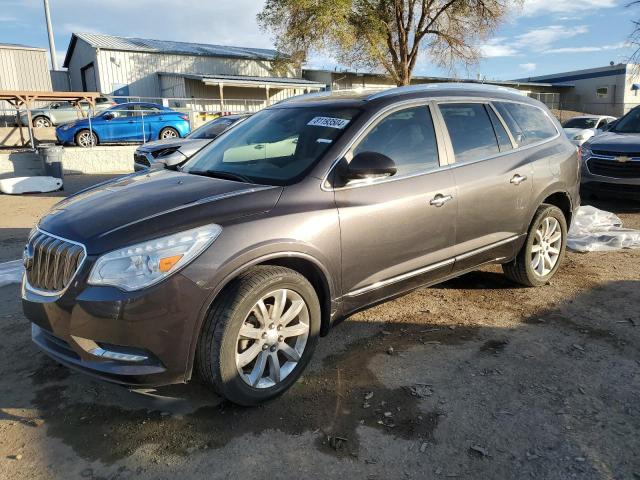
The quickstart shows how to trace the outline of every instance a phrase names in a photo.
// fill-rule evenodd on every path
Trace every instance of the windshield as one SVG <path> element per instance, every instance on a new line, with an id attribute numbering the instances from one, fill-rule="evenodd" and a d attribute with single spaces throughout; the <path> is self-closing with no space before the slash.
<path id="1" fill-rule="evenodd" d="M 618 120 L 614 127 L 610 131 L 614 132 L 625 133 L 640 133 L 640 109 L 636 108 L 628 112 L 625 116 Z"/>
<path id="2" fill-rule="evenodd" d="M 571 128 L 588 129 L 595 128 L 598 118 L 574 118 L 565 122 L 563 125 L 564 128 Z"/>
<path id="3" fill-rule="evenodd" d="M 295 182 L 314 165 L 332 144 L 339 138 L 359 112 L 359 109 L 339 107 L 299 107 L 297 108 L 274 108 L 261 111 L 244 121 L 216 139 L 186 163 L 182 170 L 188 173 L 243 178 L 251 182 L 275 185 L 287 185 Z"/>
<path id="4" fill-rule="evenodd" d="M 238 117 L 222 117 L 213 120 L 203 125 L 196 129 L 187 136 L 187 138 L 196 139 L 214 139 L 239 119 Z"/>

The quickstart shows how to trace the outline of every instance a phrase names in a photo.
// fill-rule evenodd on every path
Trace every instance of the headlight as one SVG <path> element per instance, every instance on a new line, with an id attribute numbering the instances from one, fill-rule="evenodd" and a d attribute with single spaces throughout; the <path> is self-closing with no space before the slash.
<path id="1" fill-rule="evenodd" d="M 73 123 L 69 123 L 61 126 L 60 129 L 64 131 L 68 130 L 74 126 L 74 124 Z"/>
<path id="2" fill-rule="evenodd" d="M 219 225 L 211 224 L 116 250 L 99 257 L 92 269 L 88 281 L 91 285 L 111 285 L 129 291 L 137 290 L 157 283 L 176 272 L 196 257 L 216 239 L 223 229 Z"/>
<path id="3" fill-rule="evenodd" d="M 590 137 L 590 134 L 588 133 L 581 133 L 579 134 L 578 134 L 573 137 L 573 140 L 580 141 L 584 140 Z"/>

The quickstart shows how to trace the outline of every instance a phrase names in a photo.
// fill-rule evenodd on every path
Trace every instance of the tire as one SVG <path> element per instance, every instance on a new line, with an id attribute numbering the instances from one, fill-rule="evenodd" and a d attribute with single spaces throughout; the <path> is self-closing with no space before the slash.
<path id="1" fill-rule="evenodd" d="M 179 132 L 175 129 L 171 127 L 165 127 L 160 131 L 158 139 L 180 138 L 180 136 Z"/>
<path id="2" fill-rule="evenodd" d="M 196 366 L 199 376 L 230 402 L 245 406 L 255 406 L 270 400 L 284 393 L 299 377 L 310 360 L 318 340 L 321 321 L 320 304 L 314 288 L 306 278 L 297 272 L 282 266 L 255 266 L 234 280 L 222 291 L 214 302 L 201 331 L 196 352 Z M 284 326 L 281 330 L 276 312 L 276 299 L 269 296 L 273 292 L 287 292 L 281 319 Z M 282 340 L 283 336 L 298 330 L 303 331 L 308 326 L 307 335 L 290 336 Z M 295 312 L 301 301 L 300 314 L 286 322 L 287 313 Z M 253 339 L 240 335 L 241 326 Z M 255 351 L 256 358 L 243 366 L 244 360 L 251 358 Z M 274 355 L 278 363 L 277 375 L 273 365 Z M 265 308 L 263 318 L 259 304 L 260 300 Z"/>
<path id="3" fill-rule="evenodd" d="M 86 148 L 94 146 L 98 144 L 98 138 L 95 133 L 89 130 L 85 129 L 77 132 L 74 139 L 76 145 L 81 147 Z"/>
<path id="4" fill-rule="evenodd" d="M 535 287 L 547 284 L 557 271 L 561 264 L 565 254 L 567 234 L 567 224 L 564 214 L 558 207 L 543 203 L 538 209 L 529 228 L 526 240 L 514 260 L 502 266 L 505 275 L 511 280 L 524 286 Z M 541 246 L 540 239 L 543 234 L 547 219 L 549 223 L 548 232 L 552 225 L 556 227 L 545 240 Z M 556 238 L 558 231 L 561 235 L 558 241 L 548 241 Z M 536 264 L 536 253 L 539 256 Z M 546 250 L 547 254 L 541 254 Z M 551 265 L 551 259 L 555 261 Z"/>
<path id="5" fill-rule="evenodd" d="M 45 116 L 36 116 L 32 121 L 33 127 L 38 128 L 42 128 L 51 127 L 52 125 L 50 119 Z"/>

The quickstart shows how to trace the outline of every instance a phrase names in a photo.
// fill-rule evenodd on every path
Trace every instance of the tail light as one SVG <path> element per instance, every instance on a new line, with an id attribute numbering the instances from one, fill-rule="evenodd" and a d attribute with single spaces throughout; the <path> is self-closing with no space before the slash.
<path id="1" fill-rule="evenodd" d="M 182 114 L 178 116 L 180 117 L 180 118 L 185 121 L 189 121 L 189 117 L 186 115 Z"/>

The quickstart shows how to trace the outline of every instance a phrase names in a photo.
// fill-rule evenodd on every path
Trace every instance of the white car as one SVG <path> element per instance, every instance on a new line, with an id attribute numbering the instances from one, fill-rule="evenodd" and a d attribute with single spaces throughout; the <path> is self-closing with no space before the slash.
<path id="1" fill-rule="evenodd" d="M 614 117 L 608 116 L 588 115 L 571 118 L 563 123 L 564 132 L 572 143 L 577 146 L 581 145 L 590 138 L 605 131 L 608 125 L 617 119 Z"/>

